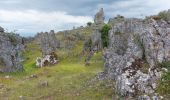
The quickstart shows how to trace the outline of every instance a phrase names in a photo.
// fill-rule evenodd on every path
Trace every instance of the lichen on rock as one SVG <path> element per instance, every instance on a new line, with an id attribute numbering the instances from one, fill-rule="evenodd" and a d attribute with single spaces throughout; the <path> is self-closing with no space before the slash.
<path id="1" fill-rule="evenodd" d="M 154 97 L 155 89 L 157 86 L 157 82 L 161 77 L 161 71 L 158 67 L 157 69 L 157 64 L 162 62 L 165 61 L 169 61 L 170 59 L 170 38 L 170 24 L 167 22 L 163 20 L 155 20 L 151 18 L 149 19 L 143 19 L 145 20 L 137 19 L 125 19 L 124 21 L 117 24 L 113 26 L 111 30 L 110 29 L 109 40 L 110 40 L 109 49 L 105 51 L 104 55 L 105 67 L 104 73 L 106 78 L 113 79 L 116 81 L 116 91 L 123 96 L 138 96 L 141 94 L 153 94 L 153 98 Z M 144 97 L 138 97 L 141 98 L 149 98 L 146 96 Z"/>
<path id="2" fill-rule="evenodd" d="M 4 32 L 4 30 L 1 26 L 0 29 L 0 67 L 1 65 L 0 70 L 0 72 L 14 72 L 18 71 L 23 70 L 22 62 L 21 53 L 23 49 L 24 51 L 24 42 L 23 38 L 18 35 L 17 34 Z"/>

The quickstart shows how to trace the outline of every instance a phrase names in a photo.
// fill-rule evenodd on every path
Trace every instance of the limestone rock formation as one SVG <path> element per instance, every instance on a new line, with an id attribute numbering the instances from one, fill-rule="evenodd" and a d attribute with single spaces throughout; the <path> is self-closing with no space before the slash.
<path id="1" fill-rule="evenodd" d="M 104 22 L 104 12 L 102 7 L 99 12 L 98 11 L 96 15 L 95 15 L 93 28 L 93 32 L 90 37 L 91 38 L 87 40 L 90 40 L 85 42 L 83 51 L 86 50 L 90 50 L 85 61 L 85 64 L 88 65 L 89 65 L 90 60 L 93 56 L 94 53 L 102 49 L 102 45 L 101 32 L 101 27 L 103 26 Z M 89 45 L 86 44 L 88 44 L 91 43 L 89 47 Z"/>
<path id="2" fill-rule="evenodd" d="M 49 34 L 48 32 L 43 33 L 39 33 L 36 38 L 36 40 L 37 38 L 40 46 L 40 48 L 42 52 L 42 57 L 38 57 L 36 61 L 36 66 L 39 67 L 47 66 L 49 65 L 56 64 L 58 61 L 57 55 L 55 53 L 57 49 L 59 46 L 59 41 L 57 41 L 55 34 L 53 30 L 51 30 Z"/>
<path id="3" fill-rule="evenodd" d="M 110 31 L 109 37 L 110 42 L 109 49 L 105 51 L 104 57 L 105 63 L 105 72 L 104 70 L 105 77 L 107 77 L 110 79 L 114 79 L 116 82 L 116 89 L 118 93 L 124 96 L 135 96 L 143 94 L 144 95 L 150 94 L 150 96 L 154 96 L 155 90 L 157 86 L 157 80 L 160 79 L 161 75 L 161 69 L 157 69 L 157 64 L 162 62 L 165 61 L 169 61 L 170 59 L 170 24 L 167 22 L 163 20 L 145 19 L 147 20 L 133 19 L 124 19 L 126 20 L 113 26 L 111 30 Z M 146 98 L 150 98 L 149 96 L 145 96 Z M 144 97 L 139 97 L 142 98 Z M 144 99 L 139 99 L 142 100 Z"/>
<path id="4" fill-rule="evenodd" d="M 42 33 L 38 33 L 38 34 L 36 38 L 38 40 L 40 47 L 41 50 L 43 55 L 47 55 L 51 53 L 56 51 L 59 46 L 59 41 L 57 41 L 55 34 L 53 30 L 52 29 L 49 33 L 47 32 L 43 33 L 42 31 Z"/>
<path id="5" fill-rule="evenodd" d="M 0 28 L 0 72 L 14 72 L 19 71 L 23 69 L 21 55 L 21 51 L 24 50 L 23 39 L 18 35 L 11 33 L 5 33 L 3 28 L 1 26 Z"/>
<path id="6" fill-rule="evenodd" d="M 97 14 L 95 16 L 94 21 L 96 25 L 101 24 L 105 23 L 104 22 L 104 12 L 102 7 L 98 13 L 97 11 Z"/>

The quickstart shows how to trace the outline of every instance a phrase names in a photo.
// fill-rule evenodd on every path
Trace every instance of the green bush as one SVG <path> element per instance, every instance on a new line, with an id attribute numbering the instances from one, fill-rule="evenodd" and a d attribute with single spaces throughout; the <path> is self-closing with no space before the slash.
<path id="1" fill-rule="evenodd" d="M 165 20 L 167 20 L 167 12 L 165 11 L 163 11 L 159 13 L 158 16 Z"/>
<path id="2" fill-rule="evenodd" d="M 164 68 L 168 68 L 166 69 L 170 70 L 170 61 L 166 61 L 168 62 L 163 62 L 159 64 L 158 63 L 158 67 Z"/>
<path id="3" fill-rule="evenodd" d="M 106 47 L 108 47 L 109 41 L 109 34 L 110 26 L 106 24 L 102 27 L 101 34 L 101 36 L 103 48 Z"/>
<path id="4" fill-rule="evenodd" d="M 164 72 L 160 81 L 159 80 L 159 85 L 157 89 L 157 90 L 160 94 L 169 95 L 170 97 L 170 61 L 166 62 L 164 62 L 160 64 L 157 65 L 162 68 L 167 68 L 168 70 L 168 72 Z"/>
<path id="5" fill-rule="evenodd" d="M 91 26 L 92 24 L 92 22 L 88 22 L 87 25 L 87 26 Z"/>
<path id="6" fill-rule="evenodd" d="M 164 73 L 162 77 L 160 83 L 159 81 L 159 85 L 157 89 L 157 90 L 160 94 L 169 95 L 170 95 L 170 72 L 165 72 L 167 73 Z"/>
<path id="7" fill-rule="evenodd" d="M 168 21 L 168 12 L 167 11 L 163 11 L 159 13 L 158 16 L 159 17 L 164 20 L 167 21 Z"/>

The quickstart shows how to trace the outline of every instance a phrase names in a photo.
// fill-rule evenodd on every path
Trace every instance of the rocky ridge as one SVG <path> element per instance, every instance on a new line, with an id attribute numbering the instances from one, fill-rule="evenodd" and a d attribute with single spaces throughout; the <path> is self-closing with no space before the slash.
<path id="1" fill-rule="evenodd" d="M 161 69 L 157 67 L 158 64 L 170 60 L 170 29 L 170 25 L 168 22 L 161 19 L 160 20 L 156 20 L 152 18 L 148 19 L 144 19 L 146 20 L 138 19 L 125 19 L 125 21 L 119 23 L 113 26 L 111 30 L 110 29 L 109 38 L 110 42 L 109 49 L 105 51 L 104 55 L 105 65 L 104 76 L 110 79 L 114 79 L 116 82 L 116 88 L 117 92 L 123 96 L 130 96 L 134 97 L 139 96 L 139 100 L 148 100 L 152 99 L 146 94 L 151 94 L 151 97 L 155 97 L 155 90 L 157 86 L 157 82 L 161 77 L 161 73 L 162 73 Z M 157 95 L 155 100 L 161 98 Z"/>

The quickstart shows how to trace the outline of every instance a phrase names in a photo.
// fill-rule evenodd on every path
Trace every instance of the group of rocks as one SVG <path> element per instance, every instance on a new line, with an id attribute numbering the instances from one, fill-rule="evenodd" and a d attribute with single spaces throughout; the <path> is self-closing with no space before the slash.
<path id="1" fill-rule="evenodd" d="M 158 86 L 158 80 L 160 80 L 164 71 L 167 71 L 167 69 L 158 67 L 159 64 L 165 62 L 170 61 L 170 20 L 168 20 L 170 16 L 170 9 L 165 14 L 161 14 L 144 18 L 146 19 L 129 18 L 125 18 L 119 15 L 115 18 L 111 18 L 108 23 L 112 27 L 109 33 L 109 47 L 105 50 L 103 55 L 104 61 L 104 67 L 105 65 L 104 71 L 97 76 L 99 80 L 107 79 L 111 80 L 115 80 L 116 84 L 115 83 L 116 92 L 121 95 L 124 96 L 137 98 L 139 100 L 152 100 L 150 99 L 157 100 L 164 98 L 157 93 L 156 94 L 156 89 Z M 100 25 L 102 26 L 102 23 L 104 23 L 104 13 L 102 8 L 95 16 L 94 24 L 95 24 L 94 32 L 91 36 L 89 40 L 85 43 L 84 50 L 90 51 L 85 62 L 88 66 L 93 55 L 97 50 L 101 50 L 102 45 L 98 45 L 102 42 L 101 38 Z M 90 44 L 91 46 L 87 45 Z M 90 49 L 87 48 L 90 47 Z"/>
<path id="2" fill-rule="evenodd" d="M 167 20 L 155 17 L 149 17 L 145 19 L 127 18 L 122 17 L 124 16 L 118 16 L 118 17 L 108 20 L 112 27 L 109 33 L 109 47 L 105 50 L 103 55 L 105 68 L 103 73 L 102 73 L 100 78 L 105 78 L 115 80 L 116 84 L 116 92 L 123 96 L 134 97 L 138 98 L 140 100 L 148 100 L 152 99 L 157 100 L 161 98 L 156 92 L 155 90 L 157 87 L 157 81 L 160 80 L 161 76 L 163 72 L 163 69 L 157 67 L 158 64 L 163 62 L 170 61 L 170 22 L 169 17 L 164 16 Z M 11 72 L 18 71 L 23 69 L 21 55 L 21 53 L 24 49 L 24 42 L 23 38 L 18 35 L 10 33 L 6 33 L 3 28 L 0 27 L 0 72 Z M 53 30 L 52 31 L 43 33 L 43 32 L 37 34 L 36 39 L 40 47 L 42 53 L 42 57 L 38 57 L 36 61 L 36 66 L 40 67 L 52 65 L 58 63 L 58 57 L 56 53 L 58 48 L 60 48 L 62 43 L 60 43 L 56 37 L 56 35 Z M 88 50 L 89 53 L 85 62 L 87 65 L 94 53 L 102 49 L 101 31 L 101 27 L 104 23 L 104 13 L 102 8 L 95 16 L 94 23 L 94 28 L 93 32 L 90 37 L 85 43 L 84 47 L 84 51 Z M 75 39 L 73 35 L 73 37 L 69 37 L 70 41 Z M 79 40 L 81 35 L 77 34 L 75 37 L 79 37 Z"/>
<path id="3" fill-rule="evenodd" d="M 42 33 L 38 33 L 36 37 L 37 40 L 40 47 L 42 53 L 42 57 L 38 57 L 36 61 L 36 66 L 38 67 L 42 67 L 52 65 L 58 63 L 58 58 L 56 53 L 55 53 L 57 49 L 60 45 L 59 41 L 57 41 L 55 34 L 53 30 L 52 29 L 49 33 L 47 32 L 43 33 L 42 31 Z"/>

